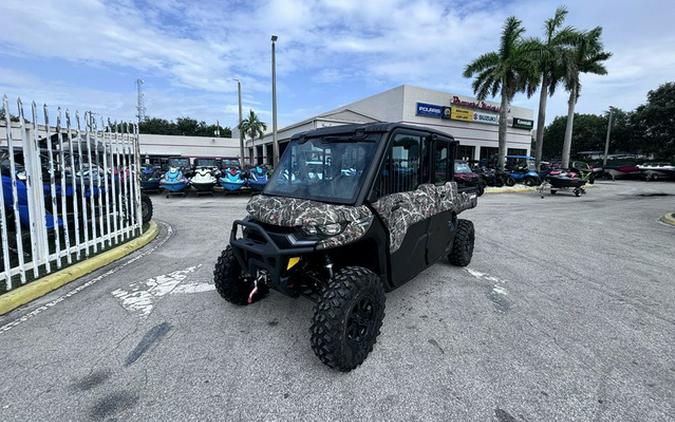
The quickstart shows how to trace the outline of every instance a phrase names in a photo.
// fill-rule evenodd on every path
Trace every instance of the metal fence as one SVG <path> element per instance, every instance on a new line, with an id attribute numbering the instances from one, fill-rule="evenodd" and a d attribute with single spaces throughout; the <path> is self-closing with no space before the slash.
<path id="1" fill-rule="evenodd" d="M 91 112 L 80 113 L 58 109 L 50 111 L 46 105 L 39 107 L 33 102 L 29 108 L 18 99 L 15 108 L 10 108 L 8 98 L 3 96 L 3 116 L 0 123 L 0 167 L 2 179 L 0 186 L 0 231 L 2 246 L 0 261 L 0 288 L 6 291 L 123 242 L 140 234 L 142 229 L 141 195 L 139 174 L 140 160 L 137 125 L 125 123 L 119 124 L 98 118 Z"/>

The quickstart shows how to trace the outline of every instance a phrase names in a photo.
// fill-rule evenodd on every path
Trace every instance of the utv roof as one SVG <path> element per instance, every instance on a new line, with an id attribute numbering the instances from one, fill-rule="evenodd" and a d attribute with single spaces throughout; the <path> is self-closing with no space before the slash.
<path id="1" fill-rule="evenodd" d="M 355 124 L 327 127 L 301 132 L 293 135 L 291 140 L 301 139 L 307 137 L 330 136 L 345 135 L 353 134 L 360 130 L 366 133 L 385 133 L 400 128 L 426 132 L 449 138 L 454 139 L 452 136 L 446 133 L 420 126 L 400 123 L 383 123 L 379 122 L 377 123 Z"/>

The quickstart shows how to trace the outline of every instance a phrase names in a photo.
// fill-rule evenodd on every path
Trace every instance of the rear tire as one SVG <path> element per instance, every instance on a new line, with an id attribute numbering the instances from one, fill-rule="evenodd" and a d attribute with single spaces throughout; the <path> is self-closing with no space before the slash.
<path id="1" fill-rule="evenodd" d="M 506 178 L 505 183 L 506 186 L 510 187 L 514 186 L 516 182 L 515 181 L 512 177 L 511 178 L 510 176 Z"/>
<path id="2" fill-rule="evenodd" d="M 144 225 L 150 222 L 152 218 L 153 214 L 153 206 L 151 198 L 147 194 L 143 193 L 141 194 L 142 216 L 142 222 Z"/>
<path id="3" fill-rule="evenodd" d="M 448 256 L 450 263 L 454 265 L 463 267 L 468 265 L 471 261 L 473 252 L 475 236 L 474 227 L 473 223 L 468 220 L 460 219 L 458 222 L 458 226 L 453 243 L 451 252 Z"/>
<path id="4" fill-rule="evenodd" d="M 248 297 L 254 287 L 254 281 L 249 277 L 245 277 L 241 268 L 233 253 L 231 246 L 228 246 L 221 254 L 217 261 L 214 271 L 214 282 L 216 289 L 222 298 L 231 303 L 242 306 L 248 304 Z M 253 302 L 260 300 L 266 295 L 268 289 L 261 286 L 258 291 L 253 297 Z"/>
<path id="5" fill-rule="evenodd" d="M 352 371 L 363 362 L 372 350 L 380 331 L 384 316 L 385 302 L 384 288 L 380 279 L 374 272 L 362 267 L 353 266 L 341 268 L 332 278 L 322 292 L 320 298 L 315 307 L 311 330 L 311 346 L 317 357 L 326 365 L 344 372 Z"/>

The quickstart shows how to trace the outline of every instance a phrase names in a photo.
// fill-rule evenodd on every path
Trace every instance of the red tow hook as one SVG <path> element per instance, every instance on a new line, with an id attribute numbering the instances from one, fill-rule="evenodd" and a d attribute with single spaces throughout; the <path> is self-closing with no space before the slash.
<path id="1" fill-rule="evenodd" d="M 257 293 L 258 289 L 258 280 L 257 277 L 254 281 L 254 287 L 250 293 L 248 297 L 248 304 L 252 304 L 254 295 Z"/>
<path id="2" fill-rule="evenodd" d="M 248 297 L 248 304 L 252 304 L 253 302 L 254 295 L 258 292 L 259 284 L 260 280 L 264 284 L 266 283 L 267 279 L 267 274 L 264 272 L 260 270 L 259 269 L 254 280 L 254 287 L 251 291 Z"/>

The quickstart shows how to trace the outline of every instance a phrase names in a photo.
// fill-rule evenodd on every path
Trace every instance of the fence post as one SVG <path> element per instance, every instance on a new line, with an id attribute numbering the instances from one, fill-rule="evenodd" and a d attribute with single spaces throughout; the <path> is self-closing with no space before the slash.
<path id="1" fill-rule="evenodd" d="M 63 221 L 64 244 L 66 255 L 67 264 L 72 264 L 72 262 L 68 216 L 67 205 L 67 193 L 66 160 L 64 149 L 62 127 L 62 111 L 60 107 L 57 108 L 57 115 L 56 128 L 59 147 L 59 161 L 61 176 L 60 182 L 61 194 L 61 213 Z M 71 177 L 74 177 L 71 169 Z"/>

